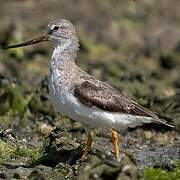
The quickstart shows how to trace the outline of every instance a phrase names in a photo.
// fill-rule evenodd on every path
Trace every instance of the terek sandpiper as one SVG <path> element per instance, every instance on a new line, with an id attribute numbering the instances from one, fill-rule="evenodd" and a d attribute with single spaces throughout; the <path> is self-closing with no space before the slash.
<path id="1" fill-rule="evenodd" d="M 86 156 L 91 147 L 92 141 L 90 130 L 95 127 L 106 127 L 112 130 L 112 141 L 117 159 L 119 159 L 120 153 L 120 143 L 119 130 L 120 128 L 135 127 L 147 123 L 161 123 L 171 127 L 173 126 L 158 118 L 154 113 L 138 104 L 130 99 L 120 91 L 109 85 L 98 80 L 78 67 L 75 63 L 76 56 L 79 49 L 79 42 L 74 25 L 69 21 L 65 19 L 58 19 L 60 20 L 51 21 L 47 27 L 47 34 L 38 37 L 34 39 L 20 44 L 3 47 L 6 49 L 30 45 L 41 42 L 51 40 L 54 44 L 54 50 L 50 62 L 50 81 L 49 85 L 52 102 L 54 109 L 58 112 L 66 114 L 71 119 L 81 122 L 85 127 L 87 134 L 87 140 L 85 148 L 83 152 L 83 156 Z"/>

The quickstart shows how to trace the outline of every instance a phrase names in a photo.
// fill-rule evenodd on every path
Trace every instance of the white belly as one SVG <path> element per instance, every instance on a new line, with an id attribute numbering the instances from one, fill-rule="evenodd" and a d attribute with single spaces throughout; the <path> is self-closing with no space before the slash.
<path id="1" fill-rule="evenodd" d="M 102 110 L 96 107 L 90 107 L 83 104 L 71 94 L 67 92 L 63 91 L 58 91 L 51 89 L 51 93 L 52 103 L 54 107 L 54 109 L 58 112 L 66 114 L 68 117 L 72 119 L 80 122 L 86 125 L 88 125 L 94 127 L 102 127 L 104 126 L 114 128 L 121 128 L 134 127 L 142 124 L 143 123 L 148 123 L 152 121 L 152 118 L 139 116 L 136 116 L 122 113 L 110 112 Z"/>

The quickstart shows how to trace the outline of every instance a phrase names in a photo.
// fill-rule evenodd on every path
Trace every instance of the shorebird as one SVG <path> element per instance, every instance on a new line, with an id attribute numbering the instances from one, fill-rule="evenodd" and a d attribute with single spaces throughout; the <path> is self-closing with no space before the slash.
<path id="1" fill-rule="evenodd" d="M 87 133 L 87 141 L 82 156 L 85 157 L 90 149 L 93 141 L 91 134 L 91 129 L 95 127 L 102 127 L 109 128 L 112 133 L 112 140 L 117 160 L 120 156 L 120 140 L 119 129 L 122 128 L 134 127 L 139 126 L 145 123 L 160 123 L 172 127 L 173 126 L 158 118 L 154 113 L 128 98 L 123 92 L 95 78 L 78 67 L 75 62 L 79 48 L 79 42 L 74 25 L 69 21 L 65 19 L 59 19 L 49 23 L 47 27 L 47 33 L 34 39 L 19 44 L 3 47 L 6 49 L 20 47 L 51 40 L 54 45 L 54 50 L 50 62 L 50 72 L 49 81 L 50 94 L 55 111 L 66 114 L 71 119 L 81 122 L 84 126 Z"/>

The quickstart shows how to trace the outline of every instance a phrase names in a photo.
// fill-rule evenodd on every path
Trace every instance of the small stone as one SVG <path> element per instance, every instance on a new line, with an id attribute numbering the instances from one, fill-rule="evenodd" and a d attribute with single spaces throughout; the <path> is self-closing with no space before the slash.
<path id="1" fill-rule="evenodd" d="M 13 176 L 14 179 L 21 179 L 20 175 L 17 173 L 16 172 Z"/>
<path id="2" fill-rule="evenodd" d="M 7 177 L 5 173 L 1 172 L 0 173 L 0 179 L 7 179 Z"/>
<path id="3" fill-rule="evenodd" d="M 51 131 L 53 130 L 52 126 L 49 125 L 45 123 L 41 124 L 38 126 L 38 132 L 43 136 L 48 137 L 46 136 L 50 135 Z"/>
<path id="4" fill-rule="evenodd" d="M 167 134 L 163 133 L 158 133 L 156 136 L 156 141 L 159 142 L 157 143 L 162 145 L 169 144 L 170 143 L 170 139 Z"/>
<path id="5" fill-rule="evenodd" d="M 37 179 L 40 180 L 45 180 L 46 179 L 39 171 L 35 170 L 34 170 L 29 174 L 28 179 L 33 180 Z"/>
<path id="6" fill-rule="evenodd" d="M 76 131 L 80 130 L 80 132 L 83 128 L 81 123 L 79 122 L 74 122 L 73 125 L 73 130 L 77 130 Z"/>
<path id="7" fill-rule="evenodd" d="M 151 131 L 146 131 L 144 132 L 145 134 L 146 139 L 150 140 L 151 138 L 152 140 L 153 135 Z"/>

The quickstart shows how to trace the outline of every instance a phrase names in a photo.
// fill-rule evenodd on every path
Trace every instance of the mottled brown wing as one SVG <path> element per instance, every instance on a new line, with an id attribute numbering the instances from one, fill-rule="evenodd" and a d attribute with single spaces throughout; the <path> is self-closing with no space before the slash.
<path id="1" fill-rule="evenodd" d="M 74 93 L 75 97 L 79 99 L 83 104 L 90 106 L 95 106 L 101 109 L 111 112 L 118 112 L 127 113 L 135 115 L 152 117 L 156 119 L 157 119 L 156 115 L 150 111 L 127 98 L 121 91 L 119 91 L 115 88 L 93 78 L 91 79 L 82 78 L 84 79 L 75 85 Z"/>

